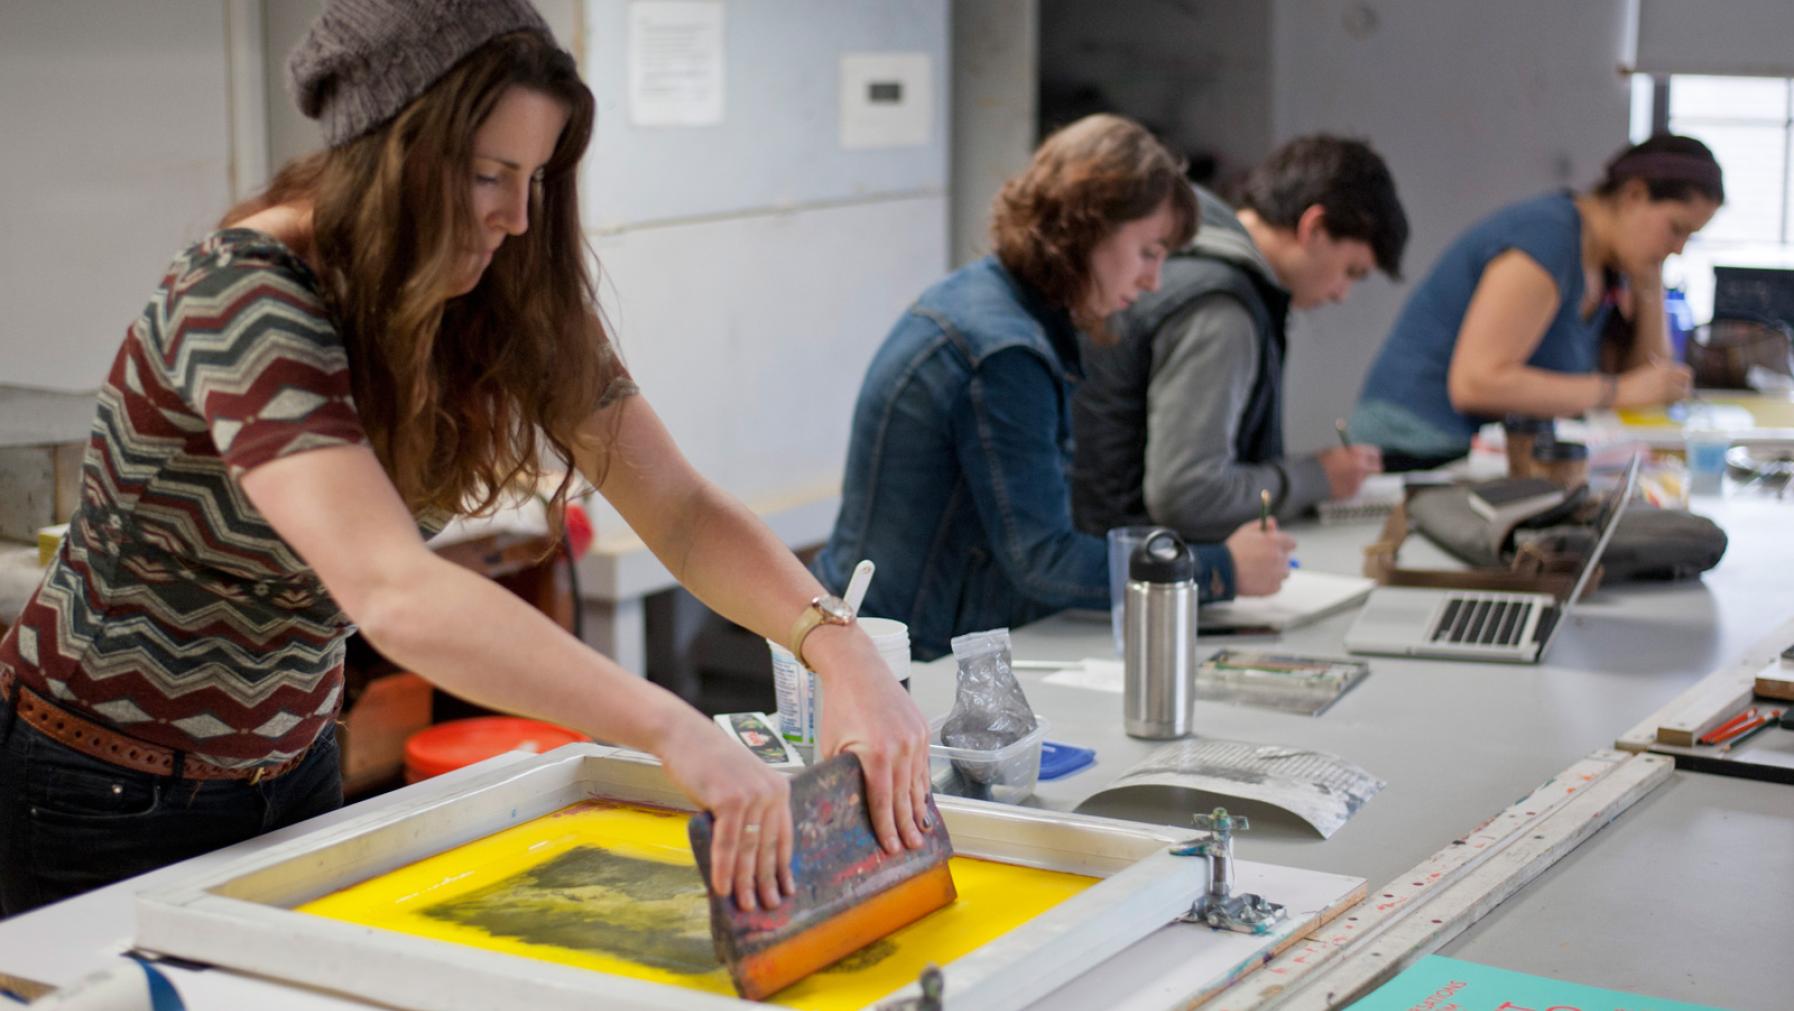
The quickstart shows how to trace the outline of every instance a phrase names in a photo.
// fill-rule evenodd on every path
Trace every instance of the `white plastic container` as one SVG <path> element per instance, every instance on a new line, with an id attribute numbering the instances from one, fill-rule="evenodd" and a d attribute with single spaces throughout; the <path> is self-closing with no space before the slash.
<path id="1" fill-rule="evenodd" d="M 1038 781 L 1042 745 L 1049 728 L 1048 719 L 1035 712 L 1036 729 L 1023 737 L 994 751 L 951 747 L 940 743 L 941 729 L 947 717 L 943 715 L 931 720 L 930 773 L 936 789 L 970 798 L 1017 804 L 1032 796 Z"/>
<path id="2" fill-rule="evenodd" d="M 772 661 L 780 735 L 790 742 L 806 748 L 814 747 L 820 736 L 821 687 L 814 673 L 803 667 L 786 647 L 767 639 Z M 887 666 L 907 692 L 910 678 L 910 651 L 907 624 L 891 619 L 869 617 L 858 619 L 858 623 L 872 640 L 874 646 Z"/>

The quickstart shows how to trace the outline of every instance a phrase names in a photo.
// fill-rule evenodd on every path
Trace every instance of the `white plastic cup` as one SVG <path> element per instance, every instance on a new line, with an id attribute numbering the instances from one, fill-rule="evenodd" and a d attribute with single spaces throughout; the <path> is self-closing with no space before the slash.
<path id="1" fill-rule="evenodd" d="M 804 747 L 814 747 L 820 736 L 821 686 L 814 673 L 801 665 L 787 648 L 770 640 L 766 640 L 772 659 L 779 732 L 788 741 Z M 858 619 L 858 623 L 871 639 L 881 659 L 907 692 L 910 685 L 910 650 L 907 624 L 891 619 L 869 617 Z"/>
<path id="2" fill-rule="evenodd" d="M 1685 454 L 1689 477 L 1689 490 L 1691 495 L 1715 496 L 1721 494 L 1726 467 L 1725 457 L 1731 441 L 1730 433 L 1710 428 L 1692 427 L 1685 431 Z"/>
<path id="3" fill-rule="evenodd" d="M 876 650 L 907 693 L 910 688 L 911 658 L 907 625 L 903 622 L 886 618 L 867 617 L 858 619 L 858 623 L 870 637 Z"/>
<path id="4" fill-rule="evenodd" d="M 1108 565 L 1112 626 L 1115 654 L 1118 658 L 1124 654 L 1124 630 L 1123 613 L 1130 560 L 1135 550 L 1154 531 L 1162 527 L 1147 525 L 1112 528 L 1107 531 Z"/>

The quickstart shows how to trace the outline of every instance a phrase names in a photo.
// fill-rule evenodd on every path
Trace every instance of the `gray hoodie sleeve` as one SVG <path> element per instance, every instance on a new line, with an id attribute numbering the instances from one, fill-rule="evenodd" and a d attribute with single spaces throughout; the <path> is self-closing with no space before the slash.
<path id="1" fill-rule="evenodd" d="M 1156 522 L 1171 526 L 1195 540 L 1220 541 L 1259 513 L 1260 489 L 1270 489 L 1280 519 L 1292 518 L 1329 496 L 1329 484 L 1317 459 L 1309 457 L 1252 464 L 1237 462 L 1234 453 L 1240 420 L 1259 364 L 1258 339 L 1250 313 L 1231 295 L 1216 293 L 1199 299 L 1163 324 L 1154 340 L 1152 373 L 1149 385 L 1144 491 L 1147 510 Z"/>

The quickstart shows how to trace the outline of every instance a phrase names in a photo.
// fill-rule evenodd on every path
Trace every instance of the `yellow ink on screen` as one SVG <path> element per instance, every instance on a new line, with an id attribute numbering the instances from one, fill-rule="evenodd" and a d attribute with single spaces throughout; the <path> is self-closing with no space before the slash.
<path id="1" fill-rule="evenodd" d="M 298 906 L 299 911 L 356 924 L 703 991 L 734 994 L 711 948 L 707 901 L 686 837 L 688 813 L 595 801 L 578 804 Z M 861 1008 L 915 980 L 928 963 L 944 965 L 1092 886 L 1098 879 L 955 856 L 950 864 L 959 894 L 957 902 L 777 994 L 770 1002 L 811 1011 Z"/>
<path id="2" fill-rule="evenodd" d="M 1649 428 L 1682 427 L 1689 419 L 1691 413 L 1704 414 L 1713 426 L 1723 428 L 1794 428 L 1794 400 L 1774 395 L 1704 392 L 1698 402 L 1687 402 L 1669 407 L 1661 406 L 1616 409 L 1615 414 L 1623 425 L 1630 428 Z"/>

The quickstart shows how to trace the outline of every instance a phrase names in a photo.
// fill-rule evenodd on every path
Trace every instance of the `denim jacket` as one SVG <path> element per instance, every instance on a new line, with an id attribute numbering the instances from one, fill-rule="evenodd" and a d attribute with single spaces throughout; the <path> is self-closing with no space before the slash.
<path id="1" fill-rule="evenodd" d="M 1011 276 L 993 256 L 958 269 L 924 293 L 894 326 L 869 368 L 854 411 L 841 508 L 831 538 L 811 567 L 830 590 L 841 593 L 856 561 L 866 557 L 878 566 L 861 613 L 907 621 L 914 656 L 925 661 L 949 652 L 949 638 L 974 630 L 1019 625 L 1067 607 L 1107 609 L 1110 604 L 1105 541 L 1077 530 L 1072 521 L 1068 472 L 1071 456 L 1070 397 L 1079 378 L 1076 332 L 1069 318 Z M 1197 546 L 1201 599 L 1226 599 L 1234 593 L 1231 557 L 1221 544 Z"/>

